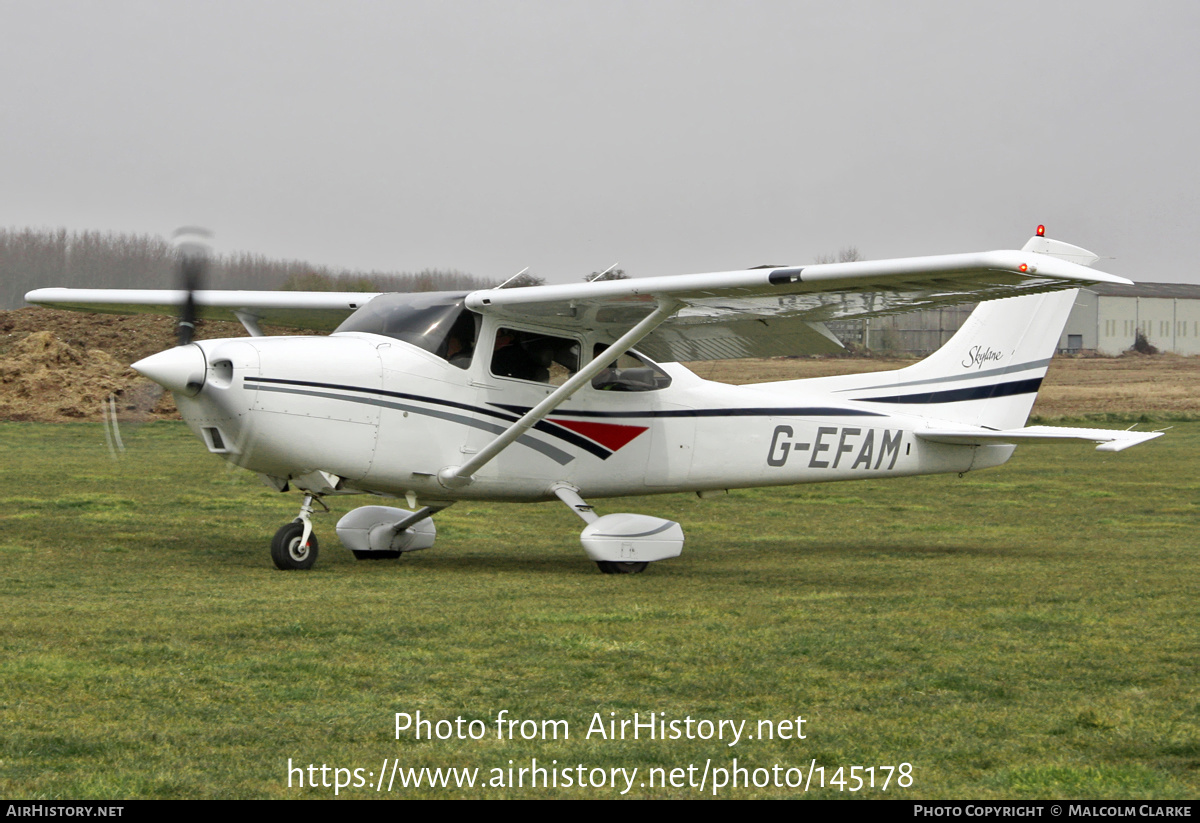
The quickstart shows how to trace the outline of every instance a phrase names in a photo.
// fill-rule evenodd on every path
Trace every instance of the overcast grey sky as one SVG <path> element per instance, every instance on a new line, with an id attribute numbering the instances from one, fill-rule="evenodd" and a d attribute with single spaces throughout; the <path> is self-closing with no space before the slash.
<path id="1" fill-rule="evenodd" d="M 247 251 L 350 268 L 409 270 L 438 266 L 499 278 L 525 267 L 555 283 L 619 262 L 633 276 L 733 269 L 765 263 L 802 263 L 852 244 L 870 258 L 1019 247 L 1042 221 L 1053 236 L 1109 257 L 1096 267 L 1139 280 L 1200 281 L 1195 245 L 1200 218 L 1200 94 L 1200 4 L 1193 2 L 703 2 L 558 0 L 554 2 L 0 2 L 0 155 L 3 159 L 0 227 L 65 227 L 167 235 L 182 223 L 213 229 L 219 252 Z"/>

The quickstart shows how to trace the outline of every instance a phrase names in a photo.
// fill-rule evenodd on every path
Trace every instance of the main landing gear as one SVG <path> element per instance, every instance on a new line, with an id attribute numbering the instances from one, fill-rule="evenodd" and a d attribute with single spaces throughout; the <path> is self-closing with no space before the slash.
<path id="1" fill-rule="evenodd" d="M 580 497 L 578 489 L 565 483 L 558 483 L 551 489 L 556 496 L 587 524 L 580 536 L 585 551 L 604 574 L 635 574 L 643 572 L 650 562 L 676 557 L 681 553 L 684 537 L 681 526 L 676 522 L 645 515 L 620 513 L 598 516 L 590 505 Z"/>
<path id="2" fill-rule="evenodd" d="M 595 561 L 601 572 L 608 574 L 635 574 L 643 572 L 648 567 L 648 562 L 629 562 Z"/>

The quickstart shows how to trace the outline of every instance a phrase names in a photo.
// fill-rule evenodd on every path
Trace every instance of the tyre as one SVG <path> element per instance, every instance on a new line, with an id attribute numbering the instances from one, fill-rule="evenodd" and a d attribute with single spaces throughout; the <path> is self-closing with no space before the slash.
<path id="1" fill-rule="evenodd" d="M 648 567 L 648 562 L 627 562 L 605 561 L 597 561 L 597 565 L 602 572 L 606 574 L 635 574 L 643 572 Z"/>
<path id="2" fill-rule="evenodd" d="M 307 544 L 301 547 L 300 542 L 304 528 L 303 522 L 294 521 L 285 525 L 276 532 L 271 545 L 271 556 L 276 567 L 281 570 L 306 570 L 312 567 L 317 559 L 319 546 L 315 533 L 310 533 Z"/>

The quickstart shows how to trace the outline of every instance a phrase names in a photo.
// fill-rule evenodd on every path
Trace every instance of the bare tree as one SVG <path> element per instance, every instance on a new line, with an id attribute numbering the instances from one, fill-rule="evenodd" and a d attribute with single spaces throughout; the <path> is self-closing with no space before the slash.
<path id="1" fill-rule="evenodd" d="M 627 280 L 629 278 L 624 269 L 616 268 L 603 273 L 597 272 L 593 272 L 589 275 L 584 277 L 583 280 L 589 282 L 599 282 L 604 281 Z"/>
<path id="2" fill-rule="evenodd" d="M 427 269 L 417 273 L 392 273 L 372 272 L 368 273 L 340 272 L 335 273 L 325 269 L 311 269 L 292 274 L 281 287 L 286 290 L 309 291 L 387 292 L 408 292 L 470 290 L 489 288 L 490 284 L 482 279 L 458 271 Z"/>
<path id="3" fill-rule="evenodd" d="M 516 288 L 545 285 L 546 282 L 544 278 L 538 277 L 527 273 L 523 273 L 501 284 L 497 284 L 497 286 L 501 285 L 505 288 Z"/>
<path id="4" fill-rule="evenodd" d="M 92 232 L 69 232 L 63 229 L 0 229 L 0 309 L 13 309 L 23 304 L 23 295 L 33 289 L 51 286 L 73 287 L 161 289 L 178 287 L 177 261 L 170 243 L 158 236 Z M 322 291 L 394 291 L 471 290 L 489 287 L 490 282 L 459 271 L 427 269 L 416 273 L 336 270 L 295 260 L 275 260 L 246 252 L 213 257 L 204 286 L 211 289 L 280 289 Z M 525 285 L 542 284 L 541 279 L 531 278 Z"/>
<path id="5" fill-rule="evenodd" d="M 856 246 L 849 246 L 841 249 L 836 255 L 830 254 L 822 254 L 817 256 L 814 260 L 814 264 L 822 264 L 852 262 L 860 261 L 864 259 Z"/>

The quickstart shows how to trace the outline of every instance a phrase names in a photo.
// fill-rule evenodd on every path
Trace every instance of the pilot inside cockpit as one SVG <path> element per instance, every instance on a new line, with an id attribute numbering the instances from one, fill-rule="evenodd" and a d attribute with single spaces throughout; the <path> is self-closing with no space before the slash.
<path id="1" fill-rule="evenodd" d="M 398 293 L 379 295 L 360 308 L 334 331 L 378 334 L 411 344 L 446 360 L 458 368 L 465 369 L 471 365 L 481 320 L 478 315 L 466 309 L 464 303 L 465 293 Z"/>

